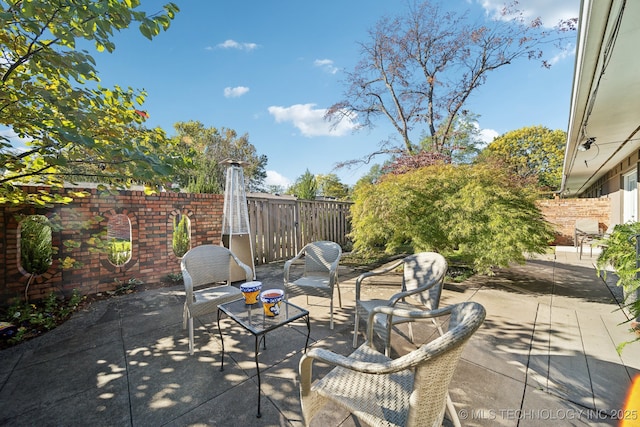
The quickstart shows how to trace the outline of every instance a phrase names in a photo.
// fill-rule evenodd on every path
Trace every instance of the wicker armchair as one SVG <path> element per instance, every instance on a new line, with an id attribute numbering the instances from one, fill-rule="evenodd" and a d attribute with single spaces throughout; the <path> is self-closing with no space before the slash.
<path id="1" fill-rule="evenodd" d="M 245 271 L 247 282 L 253 279 L 253 273 L 250 267 L 243 263 L 228 249 L 222 246 L 214 245 L 201 245 L 191 249 L 182 257 L 181 268 L 185 288 L 186 296 L 183 314 L 183 328 L 189 327 L 189 353 L 193 356 L 194 339 L 193 318 L 203 315 L 216 312 L 219 304 L 242 298 L 242 293 L 238 288 L 231 286 L 230 271 L 233 261 Z M 197 287 L 211 284 L 218 284 L 217 286 L 194 290 Z M 226 285 L 219 284 L 225 281 Z"/>
<path id="2" fill-rule="evenodd" d="M 446 409 L 455 424 L 460 424 L 448 394 L 448 388 L 465 343 L 480 326 L 485 318 L 485 308 L 476 302 L 465 302 L 432 311 L 411 311 L 388 307 L 378 307 L 370 314 L 368 325 L 372 325 L 372 317 L 377 313 L 414 319 L 433 318 L 450 315 L 445 333 L 408 354 L 393 360 L 375 350 L 371 344 L 373 329 L 368 326 L 368 340 L 350 355 L 346 357 L 324 349 L 314 348 L 302 356 L 299 366 L 301 405 L 304 422 L 307 427 L 315 415 L 328 401 L 332 401 L 347 409 L 359 420 L 371 426 L 441 426 Z M 315 360 L 337 366 L 326 375 L 312 385 L 312 365 Z"/>
<path id="3" fill-rule="evenodd" d="M 329 241 L 317 241 L 305 245 L 301 251 L 293 258 L 287 261 L 284 266 L 284 285 L 286 298 L 299 295 L 307 295 L 307 305 L 309 295 L 326 298 L 330 299 L 330 329 L 333 329 L 333 296 L 334 286 L 337 288 L 340 308 L 342 308 L 342 304 L 337 272 L 340 258 L 342 254 L 342 249 L 337 243 Z M 304 256 L 304 271 L 301 277 L 292 280 L 290 272 L 292 263 Z"/>
<path id="4" fill-rule="evenodd" d="M 447 261 L 442 255 L 432 252 L 423 252 L 408 256 L 382 270 L 364 273 L 356 279 L 356 308 L 353 343 L 353 347 L 357 348 L 359 322 L 361 318 L 367 319 L 368 315 L 378 306 L 387 306 L 411 310 L 417 308 L 415 304 L 432 311 L 438 308 L 444 280 L 448 267 Z M 403 267 L 402 287 L 400 292 L 395 294 L 388 300 L 375 299 L 371 300 L 361 300 L 361 292 L 364 280 L 371 277 L 387 273 L 402 265 Z M 377 335 L 381 337 L 385 344 L 385 354 L 389 356 L 391 330 L 394 325 L 405 322 L 410 320 L 400 317 L 375 316 L 373 326 Z M 409 330 L 411 340 L 413 341 L 411 323 Z M 406 303 L 407 299 L 414 304 Z"/>

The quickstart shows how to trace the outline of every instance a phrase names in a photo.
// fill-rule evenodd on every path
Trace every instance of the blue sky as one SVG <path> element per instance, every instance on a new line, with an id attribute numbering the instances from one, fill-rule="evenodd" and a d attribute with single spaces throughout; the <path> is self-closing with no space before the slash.
<path id="1" fill-rule="evenodd" d="M 322 119 L 325 109 L 342 99 L 344 71 L 352 71 L 359 58 L 358 42 L 368 42 L 368 32 L 383 15 L 402 13 L 406 8 L 406 0 L 336 0 L 314 1 L 287 0 L 265 1 L 174 0 L 181 10 L 167 31 L 150 41 L 133 28 L 115 35 L 115 53 L 94 53 L 103 86 L 119 85 L 147 90 L 148 96 L 143 108 L 150 116 L 147 125 L 163 127 L 170 136 L 174 134 L 173 123 L 195 119 L 207 127 L 230 128 L 247 135 L 259 153 L 267 156 L 268 184 L 289 185 L 307 169 L 314 174 L 336 173 L 344 183 L 352 185 L 369 170 L 370 164 L 351 170 L 333 170 L 336 163 L 361 157 L 376 150 L 380 140 L 394 133 L 390 125 L 381 119 L 373 130 L 330 129 Z M 526 61 L 508 66 L 490 75 L 488 81 L 469 102 L 467 109 L 480 116 L 479 126 L 489 138 L 524 126 L 543 125 L 553 129 L 567 129 L 574 59 L 574 53 L 550 52 L 560 58 L 550 70 L 543 69 L 539 63 Z M 541 16 L 544 22 L 555 23 L 561 18 L 578 16 L 579 0 L 520 0 L 520 8 L 535 16 Z M 502 3 L 496 0 L 448 0 L 462 9 L 470 9 L 479 16 L 493 13 Z M 142 0 L 143 9 L 148 12 L 158 11 L 166 1 Z"/>

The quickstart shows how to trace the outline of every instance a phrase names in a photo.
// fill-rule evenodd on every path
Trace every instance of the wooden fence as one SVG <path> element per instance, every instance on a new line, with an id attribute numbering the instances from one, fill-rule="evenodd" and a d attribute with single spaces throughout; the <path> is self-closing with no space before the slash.
<path id="1" fill-rule="evenodd" d="M 336 242 L 345 248 L 349 243 L 347 236 L 351 229 L 350 214 L 351 202 L 325 201 L 309 201 L 254 197 L 247 197 L 249 219 L 254 237 L 254 256 L 256 264 L 260 264 L 289 259 L 296 255 L 303 246 L 310 242 L 320 240 L 328 240 Z"/>

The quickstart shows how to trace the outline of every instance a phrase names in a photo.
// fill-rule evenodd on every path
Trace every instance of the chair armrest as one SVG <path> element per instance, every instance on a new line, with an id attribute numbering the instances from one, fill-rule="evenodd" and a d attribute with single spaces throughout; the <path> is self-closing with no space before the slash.
<path id="1" fill-rule="evenodd" d="M 182 268 L 181 270 L 183 281 L 183 283 L 185 287 L 185 291 L 186 301 L 189 306 L 194 300 L 193 297 L 193 281 L 191 276 L 188 272 L 186 268 Z"/>
<path id="2" fill-rule="evenodd" d="M 381 270 L 376 270 L 369 272 L 364 273 L 358 276 L 356 280 L 356 300 L 360 300 L 361 286 L 363 280 L 370 277 L 387 273 L 393 270 L 402 264 L 405 260 L 399 260 L 393 264 Z"/>
<path id="3" fill-rule="evenodd" d="M 354 371 L 373 374 L 384 374 L 394 372 L 393 370 L 388 370 L 388 363 L 367 362 L 355 359 L 348 356 L 341 355 L 329 350 L 318 348 L 314 348 L 303 355 L 300 364 L 304 364 L 304 359 L 312 359 L 332 365 L 342 367 Z M 364 345 L 369 345 L 365 343 Z"/>
<path id="4" fill-rule="evenodd" d="M 391 359 L 373 349 L 369 340 L 363 344 L 349 356 L 344 356 L 329 350 L 318 348 L 314 348 L 302 355 L 299 365 L 300 377 L 302 391 L 305 396 L 311 388 L 312 370 L 313 361 L 316 360 L 330 365 L 337 366 L 353 371 L 367 374 L 380 375 L 389 374 L 405 370 L 410 367 L 414 366 L 429 356 L 430 351 L 425 352 L 419 348 L 396 359 Z M 363 357 L 372 356 L 381 361 L 369 361 L 359 360 Z M 434 345 L 435 349 L 434 355 L 441 351 L 442 347 L 438 345 Z M 440 337 L 435 339 L 445 342 L 447 338 Z M 352 357 L 355 353 L 359 353 L 360 358 Z M 413 313 L 408 310 L 401 310 L 406 313 Z"/>
<path id="5" fill-rule="evenodd" d="M 392 306 L 378 306 L 371 311 L 367 320 L 367 342 L 373 342 L 374 321 L 374 317 L 379 314 L 383 314 L 387 316 L 389 323 L 392 317 L 401 317 L 413 319 L 426 319 L 439 317 L 445 315 L 450 314 L 454 306 L 449 306 L 433 310 L 411 310 L 400 308 L 396 308 Z"/>
<path id="6" fill-rule="evenodd" d="M 391 296 L 389 300 L 389 306 L 395 306 L 396 303 L 401 300 L 408 296 L 423 292 L 435 286 L 440 284 L 444 277 L 440 280 L 432 283 L 428 285 L 408 291 L 399 292 Z"/>
<path id="7" fill-rule="evenodd" d="M 246 281 L 251 281 L 254 279 L 254 275 L 252 269 L 247 265 L 240 260 L 235 254 L 231 253 L 231 255 L 233 259 L 239 267 L 240 267 L 245 271 L 245 275 Z"/>
<path id="8" fill-rule="evenodd" d="M 397 359 L 391 359 L 374 350 L 369 347 L 369 343 L 365 343 L 352 354 L 357 353 L 373 355 L 381 360 L 380 362 L 371 362 L 360 360 L 350 356 L 343 356 L 332 351 L 319 348 L 315 348 L 302 355 L 299 365 L 301 388 L 302 397 L 308 395 L 311 387 L 312 379 L 312 371 L 313 361 L 317 360 L 324 363 L 357 372 L 375 375 L 381 375 L 395 373 L 403 370 L 415 363 L 415 359 L 420 356 L 413 352 L 401 357 Z"/>
<path id="9" fill-rule="evenodd" d="M 350 357 L 340 355 L 329 350 L 317 348 L 313 348 L 301 357 L 299 364 L 300 381 L 301 397 L 309 396 L 312 382 L 312 370 L 314 359 L 331 365 L 338 366 L 354 371 L 372 374 L 383 374 L 393 372 L 387 369 L 384 363 L 365 362 L 354 359 Z M 363 346 L 369 346 L 366 342 Z"/>
<path id="10" fill-rule="evenodd" d="M 290 282 L 289 281 L 290 269 L 293 262 L 299 259 L 304 255 L 305 251 L 304 247 L 296 256 L 286 261 L 284 265 L 284 283 Z"/>

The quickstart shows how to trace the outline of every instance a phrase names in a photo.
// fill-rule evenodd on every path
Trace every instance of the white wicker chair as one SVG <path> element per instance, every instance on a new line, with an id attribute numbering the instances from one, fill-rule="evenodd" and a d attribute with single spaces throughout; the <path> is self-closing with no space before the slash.
<path id="1" fill-rule="evenodd" d="M 193 318 L 203 315 L 216 312 L 219 304 L 241 298 L 242 294 L 238 288 L 231 286 L 230 271 L 232 261 L 245 270 L 247 282 L 253 279 L 253 273 L 250 267 L 243 263 L 228 249 L 222 246 L 208 244 L 195 247 L 189 250 L 183 257 L 181 263 L 181 269 L 185 288 L 186 296 L 183 314 L 183 328 L 189 327 L 189 353 L 193 356 L 194 339 Z M 197 286 L 217 284 L 217 286 L 194 290 Z M 224 281 L 226 285 L 219 284 Z"/>
<path id="2" fill-rule="evenodd" d="M 349 410 L 360 421 L 372 426 L 441 426 L 446 409 L 455 423 L 459 422 L 452 403 L 448 397 L 448 388 L 465 343 L 480 326 L 485 318 L 485 308 L 476 302 L 466 302 L 431 311 L 411 311 L 389 307 L 378 307 L 370 314 L 369 321 L 377 313 L 414 319 L 431 318 L 450 315 L 448 326 L 444 334 L 403 356 L 393 360 L 375 350 L 371 344 L 373 329 L 368 326 L 368 341 L 346 357 L 324 349 L 314 348 L 302 356 L 299 366 L 301 405 L 305 426 L 309 424 L 318 411 L 330 400 Z M 312 386 L 312 368 L 314 360 L 337 366 Z"/>
<path id="3" fill-rule="evenodd" d="M 356 306 L 353 345 L 355 349 L 357 345 L 359 322 L 361 318 L 366 319 L 375 307 L 386 306 L 408 309 L 417 309 L 416 305 L 408 304 L 405 300 L 408 296 L 422 308 L 433 310 L 438 308 L 444 280 L 448 267 L 447 261 L 442 255 L 432 252 L 423 252 L 408 256 L 381 270 L 364 273 L 356 279 Z M 366 300 L 361 299 L 361 290 L 364 279 L 390 272 L 403 265 L 402 287 L 400 292 L 395 294 L 388 300 L 382 300 L 378 299 Z M 385 344 L 385 354 L 389 356 L 391 330 L 394 325 L 409 321 L 395 316 L 389 323 L 387 316 L 376 316 L 373 325 L 374 331 L 381 337 Z M 409 324 L 410 337 L 413 342 L 411 324 Z"/>
<path id="4" fill-rule="evenodd" d="M 336 243 L 329 241 L 317 241 L 305 245 L 301 251 L 293 258 L 287 261 L 284 266 L 284 279 L 285 297 L 301 295 L 307 295 L 307 305 L 309 295 L 326 298 L 330 299 L 330 329 L 333 329 L 333 294 L 334 286 L 337 288 L 340 308 L 342 304 L 337 272 L 340 258 L 342 254 L 341 246 Z M 291 280 L 290 272 L 292 263 L 304 256 L 304 271 L 301 277 L 295 280 Z"/>

